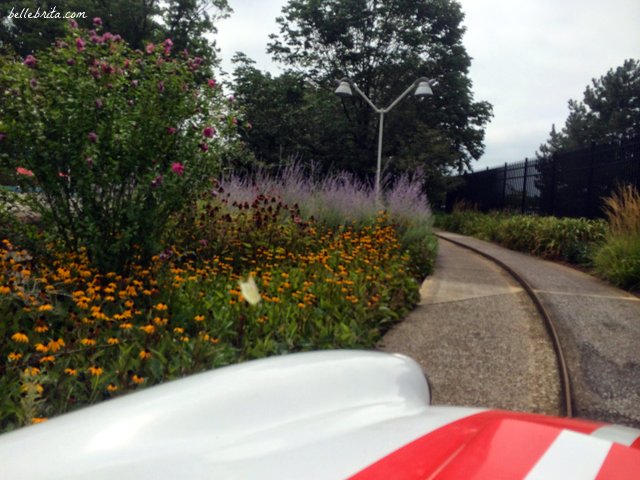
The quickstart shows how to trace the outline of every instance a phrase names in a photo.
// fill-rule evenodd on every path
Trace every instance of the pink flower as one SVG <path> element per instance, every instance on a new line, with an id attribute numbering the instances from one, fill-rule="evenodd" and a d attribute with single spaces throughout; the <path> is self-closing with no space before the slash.
<path id="1" fill-rule="evenodd" d="M 34 78 L 30 79 L 30 83 L 29 81 L 31 87 L 34 88 L 36 87 L 38 83 L 36 79 Z"/>
<path id="2" fill-rule="evenodd" d="M 27 55 L 23 63 L 28 67 L 34 67 L 37 63 L 37 62 L 36 58 L 32 55 Z"/>
<path id="3" fill-rule="evenodd" d="M 216 81 L 213 79 L 209 79 L 208 82 L 208 86 L 213 89 L 214 89 L 216 85 Z"/>
<path id="4" fill-rule="evenodd" d="M 73 58 L 69 58 L 68 60 L 67 58 L 67 65 L 71 66 L 75 65 L 75 60 Z"/>
<path id="5" fill-rule="evenodd" d="M 100 17 L 94 17 L 92 21 L 94 25 L 99 26 L 101 26 L 103 22 L 102 21 Z"/>
<path id="6" fill-rule="evenodd" d="M 165 86 L 164 81 L 159 81 L 158 84 L 158 88 L 159 92 L 164 92 L 165 88 Z"/>
<path id="7" fill-rule="evenodd" d="M 169 55 L 173 46 L 173 43 L 171 39 L 169 38 L 168 38 L 163 42 L 164 50 L 164 55 L 167 56 Z"/>
<path id="8" fill-rule="evenodd" d="M 94 165 L 94 162 L 92 157 L 86 157 L 85 160 L 88 166 L 91 167 Z"/>
<path id="9" fill-rule="evenodd" d="M 207 152 L 209 148 L 208 144 L 204 143 L 200 143 L 199 146 L 200 150 L 203 152 Z"/>
<path id="10" fill-rule="evenodd" d="M 94 132 L 89 132 L 88 134 L 88 138 L 90 142 L 95 143 L 97 142 L 98 137 L 96 133 Z"/>
<path id="11" fill-rule="evenodd" d="M 0 141 L 3 141 L 6 137 L 7 136 L 6 133 L 2 132 L 0 132 Z"/>
<path id="12" fill-rule="evenodd" d="M 172 135 L 176 133 L 177 131 L 177 129 L 173 127 L 167 127 L 167 133 L 168 135 Z"/>
<path id="13" fill-rule="evenodd" d="M 152 179 L 151 186 L 152 188 L 156 188 L 162 184 L 163 182 L 163 177 L 162 175 L 158 175 L 153 181 Z"/>
<path id="14" fill-rule="evenodd" d="M 69 178 L 69 175 L 62 172 L 59 172 L 58 175 L 61 178 Z"/>
<path id="15" fill-rule="evenodd" d="M 34 176 L 34 174 L 31 170 L 21 167 L 17 167 L 16 170 L 17 174 L 25 176 L 32 177 Z"/>
<path id="16" fill-rule="evenodd" d="M 178 175 L 181 176 L 184 174 L 184 168 L 183 164 L 178 162 L 174 162 L 171 166 L 172 171 Z"/>
<path id="17" fill-rule="evenodd" d="M 71 19 L 69 22 L 69 24 L 72 29 L 76 29 L 78 28 L 78 24 L 75 20 Z"/>
<path id="18" fill-rule="evenodd" d="M 212 138 L 213 137 L 215 133 L 215 129 L 213 127 L 209 126 L 208 126 L 204 128 L 203 132 L 203 136 L 208 138 Z"/>
<path id="19" fill-rule="evenodd" d="M 79 36 L 76 40 L 76 45 L 78 52 L 80 52 L 84 51 L 85 47 L 85 43 L 83 39 L 80 37 Z"/>
<path id="20" fill-rule="evenodd" d="M 145 50 L 147 54 L 151 54 L 153 53 L 155 49 L 155 45 L 152 43 L 150 43 L 146 45 Z"/>
<path id="21" fill-rule="evenodd" d="M 95 106 L 97 109 L 101 109 L 104 105 L 104 104 L 103 100 L 98 98 L 98 99 L 95 100 Z"/>

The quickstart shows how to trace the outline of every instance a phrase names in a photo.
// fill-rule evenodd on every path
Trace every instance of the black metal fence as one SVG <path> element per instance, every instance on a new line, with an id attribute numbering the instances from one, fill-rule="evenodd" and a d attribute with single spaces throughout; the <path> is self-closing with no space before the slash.
<path id="1" fill-rule="evenodd" d="M 509 164 L 500 167 L 461 176 L 460 186 L 447 194 L 446 210 L 450 211 L 456 202 L 463 201 L 483 211 L 507 209 L 527 213 L 546 215 L 595 218 L 603 216 L 602 199 L 611 194 L 619 184 L 633 184 L 640 189 L 640 137 L 635 139 L 604 144 L 592 144 L 590 148 L 559 153 L 549 157 Z"/>

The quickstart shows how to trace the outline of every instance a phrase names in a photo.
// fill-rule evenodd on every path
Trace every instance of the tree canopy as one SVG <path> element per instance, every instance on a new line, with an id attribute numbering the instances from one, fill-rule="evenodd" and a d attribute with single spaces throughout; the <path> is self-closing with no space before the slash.
<path id="1" fill-rule="evenodd" d="M 563 150 L 589 147 L 592 142 L 601 143 L 634 138 L 640 136 L 640 60 L 628 59 L 620 66 L 607 72 L 604 76 L 592 80 L 591 85 L 586 87 L 582 101 L 568 100 L 569 114 L 563 128 L 558 133 L 554 125 L 546 143 L 540 146 L 539 155 L 546 155 Z"/>
<path id="2" fill-rule="evenodd" d="M 49 12 L 54 8 L 62 16 L 66 12 L 84 13 L 87 18 L 77 18 L 77 23 L 83 28 L 93 28 L 93 19 L 97 17 L 101 19 L 103 29 L 121 35 L 131 47 L 141 49 L 146 42 L 158 42 L 171 37 L 176 51 L 187 49 L 193 55 L 203 57 L 205 65 L 211 65 L 217 63 L 217 54 L 214 41 L 208 40 L 203 34 L 216 32 L 215 25 L 216 21 L 229 15 L 231 11 L 227 0 L 76 0 L 43 0 L 35 2 L 26 0 L 16 0 L 0 7 L 0 17 L 5 19 L 0 25 L 0 43 L 4 46 L 10 46 L 17 53 L 23 57 L 48 47 L 58 38 L 64 36 L 67 21 L 61 18 L 7 18 L 12 9 L 15 15 L 27 8 L 34 14 L 38 8 L 43 12 Z"/>
<path id="3" fill-rule="evenodd" d="M 483 151 L 484 127 L 491 115 L 491 106 L 486 102 L 474 102 L 468 72 L 471 60 L 462 43 L 464 28 L 461 24 L 464 15 L 459 4 L 452 0 L 290 0 L 277 20 L 281 32 L 272 36 L 268 49 L 276 60 L 304 75 L 309 81 L 326 89 L 334 89 L 332 81 L 347 76 L 379 107 L 386 106 L 417 78 L 423 76 L 437 80 L 437 94 L 423 104 L 405 100 L 388 115 L 385 130 L 384 154 L 387 158 L 399 156 L 403 151 L 421 149 L 428 156 L 429 151 L 448 149 L 450 154 L 437 157 L 446 163 L 440 168 L 468 168 L 472 160 L 480 157 Z M 377 115 L 363 99 L 354 97 L 353 102 L 343 105 L 357 157 L 356 170 L 371 167 L 376 145 Z"/>

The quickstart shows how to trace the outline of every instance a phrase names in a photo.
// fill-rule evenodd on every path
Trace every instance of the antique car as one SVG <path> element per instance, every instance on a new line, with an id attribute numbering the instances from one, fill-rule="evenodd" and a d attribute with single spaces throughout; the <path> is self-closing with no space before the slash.
<path id="1" fill-rule="evenodd" d="M 281 356 L 239 364 L 173 381 L 54 418 L 44 423 L 0 435 L 0 479 L 140 479 L 385 479 L 623 479 L 640 478 L 640 430 L 583 420 L 473 408 L 430 405 L 429 386 L 419 365 L 405 356 L 363 351 L 322 351 Z"/>

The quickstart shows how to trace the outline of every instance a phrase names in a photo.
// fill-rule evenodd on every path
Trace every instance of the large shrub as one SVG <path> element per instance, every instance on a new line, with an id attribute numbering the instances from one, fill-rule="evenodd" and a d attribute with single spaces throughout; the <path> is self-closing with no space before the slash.
<path id="1" fill-rule="evenodd" d="M 171 213 L 179 209 L 216 171 L 221 153 L 231 145 L 237 122 L 232 106 L 214 80 L 200 80 L 198 69 L 202 60 L 186 53 L 172 54 L 170 38 L 160 45 L 149 44 L 144 51 L 130 49 L 117 35 L 70 28 L 67 36 L 49 49 L 24 59 L 3 59 L 0 68 L 0 150 L 5 171 L 14 174 L 22 191 L 31 193 L 28 199 L 41 216 L 45 226 L 49 226 L 68 248 L 75 250 L 85 246 L 91 262 L 102 270 L 124 270 L 136 255 L 144 262 L 158 249 L 157 242 Z"/>

